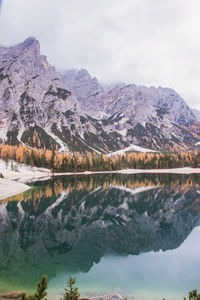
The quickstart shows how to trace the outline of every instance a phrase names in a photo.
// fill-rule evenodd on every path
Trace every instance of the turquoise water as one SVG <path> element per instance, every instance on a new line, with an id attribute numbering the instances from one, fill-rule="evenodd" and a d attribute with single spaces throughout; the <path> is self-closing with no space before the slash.
<path id="1" fill-rule="evenodd" d="M 49 299 L 59 299 L 69 275 L 76 276 L 78 286 L 82 296 L 93 296 L 116 292 L 131 299 L 142 300 L 155 300 L 164 298 L 171 299 L 183 299 L 191 289 L 198 288 L 200 284 L 198 272 L 200 265 L 200 197 L 199 176 L 155 175 L 96 175 L 88 176 L 60 177 L 44 182 L 34 183 L 31 190 L 1 202 L 0 207 L 0 290 L 23 290 L 30 292 L 34 290 L 35 283 L 45 274 L 50 281 L 48 291 Z"/>
<path id="2" fill-rule="evenodd" d="M 174 250 L 144 253 L 138 256 L 129 255 L 125 257 L 119 256 L 108 255 L 102 258 L 100 263 L 95 265 L 87 274 L 77 274 L 77 284 L 84 293 L 82 294 L 94 296 L 98 292 L 100 295 L 115 291 L 128 297 L 128 299 L 133 299 L 133 295 L 137 299 L 151 299 L 158 300 L 165 296 L 168 299 L 183 299 L 183 296 L 188 294 L 188 291 L 199 287 L 200 283 L 199 275 L 200 257 L 200 243 L 196 243 L 200 240 L 200 227 L 194 229 L 190 235 L 180 247 Z M 50 282 L 49 290 L 53 295 L 57 295 L 64 288 L 66 277 L 66 272 L 61 272 Z"/>

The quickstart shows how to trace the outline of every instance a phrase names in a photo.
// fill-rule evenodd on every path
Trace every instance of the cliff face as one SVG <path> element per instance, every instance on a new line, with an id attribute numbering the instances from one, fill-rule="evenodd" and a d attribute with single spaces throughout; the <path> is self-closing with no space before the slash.
<path id="1" fill-rule="evenodd" d="M 76 95 L 83 109 L 89 114 L 99 119 L 107 132 L 117 131 L 123 138 L 126 142 L 153 149 L 165 149 L 169 146 L 179 144 L 190 146 L 194 146 L 199 139 L 192 127 L 193 124 L 199 128 L 197 115 L 189 107 L 183 99 L 172 89 L 159 87 L 158 88 L 132 85 L 126 85 L 122 83 L 110 89 L 102 87 L 96 78 L 92 78 L 86 70 L 70 70 L 61 75 L 65 83 L 69 84 L 70 88 Z"/>
<path id="2" fill-rule="evenodd" d="M 50 66 L 45 56 L 40 55 L 39 42 L 33 38 L 29 38 L 19 45 L 9 48 L 0 48 L 0 105 L 1 109 L 0 114 L 0 139 L 14 145 L 20 142 L 27 143 L 32 146 L 54 148 L 57 146 L 66 151 L 80 151 L 85 150 L 94 151 L 93 148 L 103 153 L 108 147 L 107 143 L 112 145 L 110 148 L 114 150 L 124 144 L 113 140 L 112 135 L 107 135 L 100 124 L 96 120 L 89 117 L 84 113 L 80 106 L 75 94 L 68 90 L 66 85 L 55 71 L 54 67 Z"/>
<path id="3" fill-rule="evenodd" d="M 0 141 L 15 144 L 20 142 L 27 143 L 32 146 L 51 148 L 59 148 L 66 151 L 81 151 L 85 150 L 106 153 L 124 148 L 134 144 L 153 149 L 162 150 L 174 145 L 181 147 L 194 147 L 199 141 L 200 132 L 197 117 L 180 96 L 174 91 L 169 89 L 120 84 L 111 89 L 105 88 L 85 70 L 70 70 L 59 74 L 48 62 L 46 56 L 40 54 L 40 44 L 35 38 L 29 38 L 22 43 L 10 48 L 0 47 Z"/>
<path id="4" fill-rule="evenodd" d="M 193 112 L 199 122 L 200 122 L 200 111 L 196 109 L 192 109 Z"/>

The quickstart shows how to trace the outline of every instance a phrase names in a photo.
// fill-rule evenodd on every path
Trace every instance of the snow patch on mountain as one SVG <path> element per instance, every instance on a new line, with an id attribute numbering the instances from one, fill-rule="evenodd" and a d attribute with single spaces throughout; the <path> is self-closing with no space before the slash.
<path id="1" fill-rule="evenodd" d="M 108 158 L 109 157 L 117 155 L 122 155 L 126 153 L 127 152 L 142 152 L 146 153 L 150 152 L 150 153 L 154 152 L 152 153 L 159 152 L 151 149 L 144 148 L 136 145 L 132 145 L 130 146 L 125 148 L 121 150 L 117 151 L 107 154 Z"/>

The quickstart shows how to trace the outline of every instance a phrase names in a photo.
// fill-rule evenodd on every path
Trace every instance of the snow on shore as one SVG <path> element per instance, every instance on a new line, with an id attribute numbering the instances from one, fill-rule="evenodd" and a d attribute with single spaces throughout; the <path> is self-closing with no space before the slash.
<path id="1" fill-rule="evenodd" d="M 55 176 L 68 175 L 83 175 L 102 174 L 111 174 L 115 173 L 120 174 L 138 174 L 149 173 L 176 174 L 200 174 L 200 168 L 195 168 L 185 167 L 183 168 L 165 169 L 125 169 L 114 171 L 88 171 L 72 173 L 72 172 L 60 173 L 56 173 L 52 174 Z"/>
<path id="2" fill-rule="evenodd" d="M 41 179 L 46 180 L 44 179 L 49 179 L 51 176 L 51 171 L 48 169 L 44 168 L 40 168 L 28 166 L 24 164 L 21 165 L 16 162 L 10 160 L 6 165 L 6 162 L 2 159 L 0 159 L 0 172 L 6 180 L 7 179 L 13 180 L 24 183 L 37 181 Z"/>
<path id="3" fill-rule="evenodd" d="M 31 168 L 30 166 L 22 165 L 21 166 L 15 162 L 9 161 L 7 164 L 4 160 L 0 159 L 0 172 L 3 176 L 3 178 L 0 178 L 0 200 L 23 192 L 29 189 L 30 187 L 24 183 L 37 181 L 42 179 L 43 180 L 51 178 L 51 174 L 50 170 L 41 168 L 37 168 L 35 167 Z"/>
<path id="4" fill-rule="evenodd" d="M 75 175 L 105 174 L 113 173 L 120 174 L 142 174 L 146 173 L 175 174 L 200 174 L 200 168 L 191 168 L 187 167 L 185 168 L 163 169 L 127 169 L 115 171 L 99 171 L 93 172 L 89 171 L 72 173 L 73 172 L 59 173 L 52 173 L 49 169 L 43 168 L 32 167 L 24 165 L 25 164 L 20 165 L 15 162 L 10 161 L 6 164 L 4 160 L 0 159 L 0 172 L 4 178 L 0 180 L 0 200 L 7 197 L 20 193 L 28 189 L 30 187 L 24 183 L 50 179 L 52 176 Z"/>
<path id="5" fill-rule="evenodd" d="M 200 174 L 200 168 L 183 167 L 183 168 L 164 169 L 128 169 L 117 171 L 117 173 L 127 174 L 131 174 L 148 173 L 173 174 Z"/>
<path id="6" fill-rule="evenodd" d="M 0 200 L 1 200 L 8 197 L 18 194 L 27 190 L 30 188 L 28 185 L 21 183 L 13 181 L 6 179 L 4 179 L 0 178 Z"/>

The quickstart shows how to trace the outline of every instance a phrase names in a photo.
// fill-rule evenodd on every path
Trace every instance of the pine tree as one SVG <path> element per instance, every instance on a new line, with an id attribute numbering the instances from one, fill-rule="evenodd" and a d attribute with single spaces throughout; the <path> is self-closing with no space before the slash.
<path id="1" fill-rule="evenodd" d="M 41 300 L 45 298 L 45 299 L 46 300 L 46 298 L 47 292 L 46 292 L 48 284 L 48 280 L 47 280 L 46 276 L 43 276 L 41 281 L 37 283 L 37 294 L 36 292 L 35 297 L 37 300 Z"/>
<path id="2" fill-rule="evenodd" d="M 22 300 L 43 300 L 41 299 L 47 300 L 47 298 L 45 298 L 47 294 L 46 289 L 47 291 L 48 281 L 46 277 L 47 276 L 43 276 L 40 282 L 37 283 L 37 292 L 33 295 L 28 295 L 28 296 L 24 293 L 22 294 L 21 299 Z"/>
<path id="3" fill-rule="evenodd" d="M 189 300 L 200 300 L 200 293 L 198 296 L 197 291 L 196 289 L 190 292 L 189 293 Z"/>
<path id="4" fill-rule="evenodd" d="M 67 288 L 65 288 L 65 292 L 64 295 L 61 300 L 78 300 L 80 296 L 79 291 L 78 293 L 78 288 L 76 287 L 74 287 L 75 281 L 76 283 L 76 278 L 72 278 L 70 275 L 68 282 L 67 280 Z"/>

